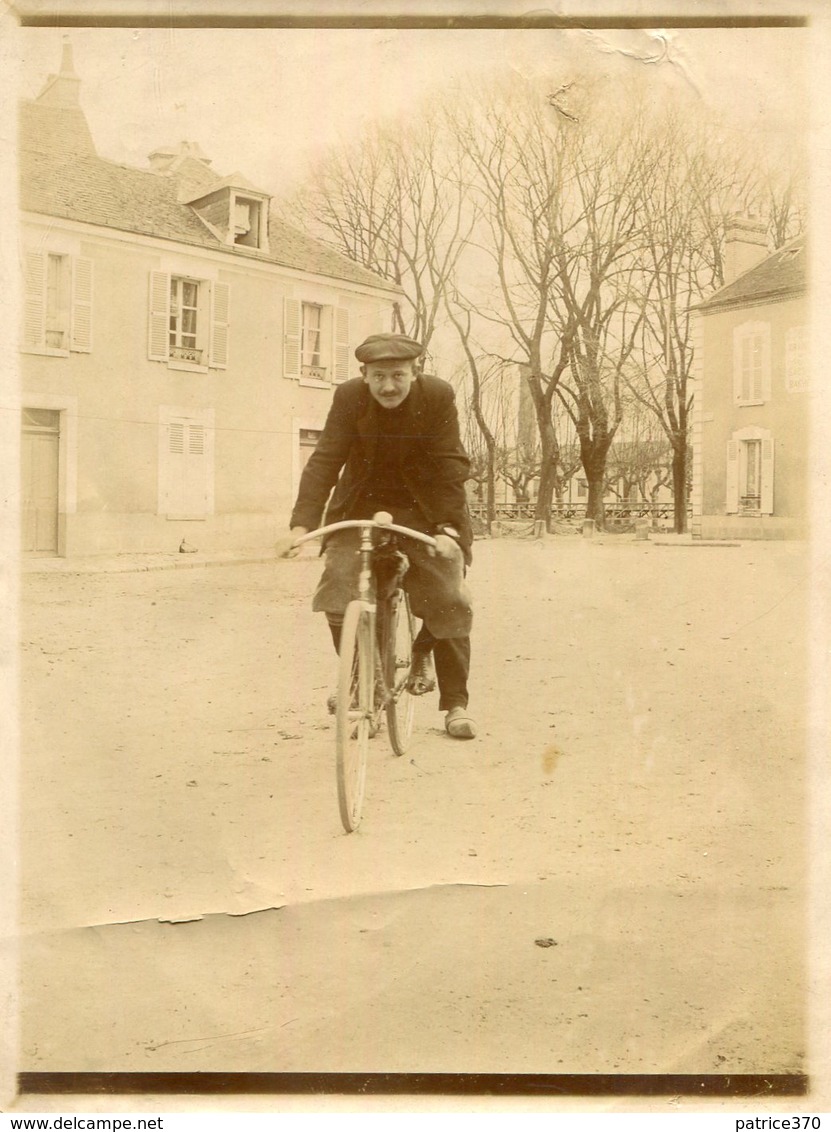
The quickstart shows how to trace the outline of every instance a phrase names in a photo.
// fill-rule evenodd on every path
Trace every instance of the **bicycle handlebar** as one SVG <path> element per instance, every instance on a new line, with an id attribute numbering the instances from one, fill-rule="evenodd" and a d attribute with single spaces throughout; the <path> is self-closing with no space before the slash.
<path id="1" fill-rule="evenodd" d="M 372 528 L 398 533 L 424 543 L 434 548 L 437 544 L 434 538 L 423 533 L 392 522 L 392 516 L 384 512 L 379 512 L 371 520 L 345 520 L 319 528 L 294 540 L 292 547 L 298 547 L 305 542 L 318 538 L 335 531 L 347 529 Z"/>

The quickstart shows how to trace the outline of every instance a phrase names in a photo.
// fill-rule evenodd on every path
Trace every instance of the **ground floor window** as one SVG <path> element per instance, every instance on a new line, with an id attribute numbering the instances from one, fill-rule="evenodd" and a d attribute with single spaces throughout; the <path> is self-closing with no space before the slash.
<path id="1" fill-rule="evenodd" d="M 773 513 L 774 489 L 774 443 L 770 431 L 755 427 L 748 427 L 734 433 L 729 441 L 727 459 L 727 488 L 726 511 L 730 514 L 761 515 Z"/>
<path id="2" fill-rule="evenodd" d="M 321 419 L 311 416 L 304 418 L 294 418 L 292 426 L 291 468 L 292 496 L 296 497 L 301 475 L 314 451 L 323 431 L 323 423 Z"/>
<path id="3" fill-rule="evenodd" d="M 317 429 L 300 428 L 299 433 L 299 470 L 301 474 L 314 450 L 323 430 Z"/>
<path id="4" fill-rule="evenodd" d="M 761 511 L 761 463 L 762 441 L 757 439 L 741 441 L 739 454 L 740 466 L 739 504 L 742 510 Z"/>

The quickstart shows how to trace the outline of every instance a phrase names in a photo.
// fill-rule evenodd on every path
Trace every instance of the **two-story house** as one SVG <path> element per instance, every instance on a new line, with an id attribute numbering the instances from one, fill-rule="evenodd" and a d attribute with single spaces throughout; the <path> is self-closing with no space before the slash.
<path id="1" fill-rule="evenodd" d="M 49 78 L 38 97 L 22 105 L 20 140 L 21 259 L 25 278 L 21 338 L 23 548 L 29 553 L 69 555 L 176 549 L 183 538 L 200 550 L 266 546 L 287 523 L 300 472 L 326 417 L 334 384 L 358 374 L 353 349 L 368 334 L 390 329 L 398 288 L 274 218 L 269 195 L 238 173 L 220 177 L 196 143 L 156 149 L 145 170 L 125 166 L 98 156 L 81 105 L 70 47 L 65 44 L 60 73 Z"/>
<path id="2" fill-rule="evenodd" d="M 808 363 L 808 305 L 805 237 L 795 238 L 773 254 L 767 254 L 761 224 L 740 219 L 727 231 L 726 284 L 696 308 L 696 397 L 693 428 L 693 535 L 705 538 L 803 538 L 807 536 L 810 420 L 810 367 Z"/>

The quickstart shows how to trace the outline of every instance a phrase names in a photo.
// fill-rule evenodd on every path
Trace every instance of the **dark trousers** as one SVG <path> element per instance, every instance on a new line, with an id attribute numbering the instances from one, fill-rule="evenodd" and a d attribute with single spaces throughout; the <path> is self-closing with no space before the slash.
<path id="1" fill-rule="evenodd" d="M 431 555 L 421 543 L 405 540 L 410 567 L 404 577 L 403 585 L 409 596 L 413 614 L 424 621 L 414 644 L 414 649 L 433 653 L 440 696 L 440 710 L 447 711 L 456 706 L 468 707 L 467 686 L 471 655 L 470 634 L 472 611 L 461 551 L 450 560 Z M 338 532 L 327 540 L 324 570 L 313 601 L 313 610 L 326 612 L 337 648 L 340 640 L 340 627 L 346 606 L 357 591 L 358 572 L 357 531 Z"/>
<path id="2" fill-rule="evenodd" d="M 468 691 L 467 687 L 471 654 L 470 637 L 438 639 L 433 636 L 424 623 L 414 643 L 414 650 L 432 651 L 434 660 L 440 695 L 439 710 L 448 711 L 454 707 L 459 706 L 466 708 L 468 703 Z"/>
<path id="3" fill-rule="evenodd" d="M 413 645 L 413 652 L 432 653 L 434 661 L 440 696 L 439 711 L 448 711 L 457 706 L 467 707 L 469 698 L 467 687 L 471 656 L 470 637 L 441 639 L 435 637 L 423 623 Z M 339 651 L 343 616 L 327 612 L 327 619 L 336 651 Z"/>

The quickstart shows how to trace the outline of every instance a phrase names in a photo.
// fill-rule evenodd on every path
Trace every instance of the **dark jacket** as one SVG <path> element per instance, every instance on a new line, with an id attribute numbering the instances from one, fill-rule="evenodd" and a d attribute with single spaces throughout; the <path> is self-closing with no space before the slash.
<path id="1" fill-rule="evenodd" d="M 472 533 L 464 485 L 469 475 L 469 460 L 462 446 L 453 389 L 447 382 L 433 376 L 417 376 L 403 405 L 409 418 L 401 444 L 401 471 L 406 486 L 434 532 L 443 524 L 458 529 L 466 563 L 471 561 Z M 378 434 L 382 432 L 385 409 L 374 400 L 364 379 L 353 379 L 337 387 L 322 435 L 303 472 L 290 526 L 301 526 L 311 530 L 320 525 L 327 499 L 332 491 L 325 518 L 326 524 L 354 517 L 350 512 L 371 478 Z"/>

